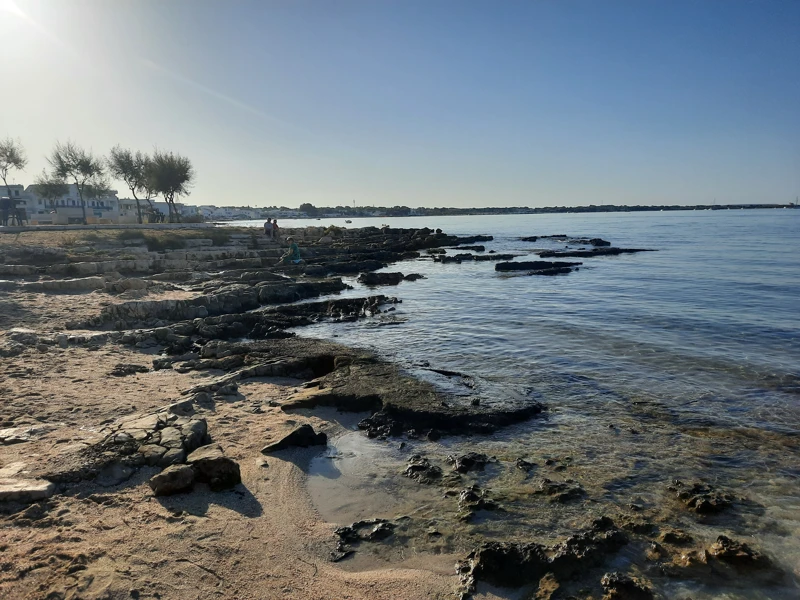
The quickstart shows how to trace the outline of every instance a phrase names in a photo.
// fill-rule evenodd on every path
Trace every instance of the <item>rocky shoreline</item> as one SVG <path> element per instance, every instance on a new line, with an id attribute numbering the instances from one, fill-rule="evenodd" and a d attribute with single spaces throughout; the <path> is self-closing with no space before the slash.
<path id="1" fill-rule="evenodd" d="M 364 414 L 357 426 L 371 439 L 435 442 L 444 436 L 482 436 L 546 413 L 546 407 L 529 399 L 494 401 L 471 394 L 449 394 L 373 354 L 331 342 L 299 337 L 294 329 L 322 321 L 350 322 L 368 318 L 391 326 L 399 299 L 380 294 L 336 298 L 351 286 L 341 277 L 353 276 L 370 288 L 416 281 L 421 275 L 377 271 L 400 261 L 425 257 L 438 262 L 493 261 L 496 270 L 546 275 L 568 274 L 582 263 L 513 260 L 515 256 L 484 252 L 491 236 L 454 237 L 437 230 L 307 228 L 285 232 L 300 241 L 304 262 L 296 266 L 275 265 L 283 249 L 256 230 L 89 233 L 47 232 L 0 236 L 0 292 L 2 392 L 7 399 L 0 431 L 0 525 L 2 550 L 9 556 L 0 569 L 0 594 L 19 598 L 195 597 L 198 584 L 208 598 L 223 584 L 230 598 L 341 597 L 345 588 L 356 598 L 392 598 L 397 585 L 404 585 L 408 598 L 470 597 L 482 582 L 503 587 L 531 586 L 536 598 L 653 598 L 661 593 L 651 580 L 662 578 L 723 580 L 730 576 L 753 577 L 769 586 L 787 576 L 758 550 L 724 536 L 707 545 L 635 508 L 592 521 L 561 542 L 484 542 L 471 548 L 446 546 L 459 557 L 456 573 L 389 570 L 370 580 L 336 569 L 361 548 L 412 539 L 444 554 L 440 530 L 413 519 L 369 519 L 335 530 L 318 517 L 301 487 L 309 457 L 327 444 L 332 425 L 314 415 L 322 407 Z M 473 474 L 500 467 L 492 456 L 471 453 L 448 457 L 449 467 L 439 467 L 433 456 L 412 455 L 404 475 L 422 485 L 437 487 L 455 503 L 456 522 L 466 524 L 511 510 L 511 502 Z M 676 482 L 671 492 L 688 511 L 702 515 L 733 510 L 742 500 L 700 482 Z M 560 475 L 535 477 L 527 484 L 531 496 L 562 505 L 585 500 L 585 489 Z M 536 251 L 542 257 L 591 257 L 643 251 L 615 248 L 603 240 L 552 236 L 575 247 L 554 252 Z M 634 569 L 635 574 L 608 570 L 623 547 L 647 556 L 649 570 Z M 167 535 L 146 558 L 134 548 L 145 540 L 132 524 L 152 524 Z M 238 536 L 258 517 L 258 538 L 235 546 L 236 537 L 217 531 L 233 513 Z M 211 538 L 228 551 L 218 556 L 222 566 L 198 563 L 193 556 Z M 258 564 L 265 544 L 285 553 L 265 570 Z M 538 466 L 520 457 L 507 467 L 527 478 Z M 242 565 L 263 574 L 264 587 L 255 590 Z M 314 575 L 296 573 L 298 562 L 314 566 Z M 176 565 L 194 570 L 186 581 L 175 573 Z"/>

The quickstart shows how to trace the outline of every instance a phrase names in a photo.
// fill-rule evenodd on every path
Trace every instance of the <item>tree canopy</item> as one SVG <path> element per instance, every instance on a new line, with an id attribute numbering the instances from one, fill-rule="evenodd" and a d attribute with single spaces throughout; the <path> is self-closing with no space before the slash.
<path id="1" fill-rule="evenodd" d="M 304 203 L 299 205 L 299 211 L 304 213 L 310 216 L 314 216 L 318 213 L 318 209 L 312 204 L 308 203 Z"/>
<path id="2" fill-rule="evenodd" d="M 0 177 L 3 181 L 3 184 L 8 188 L 7 178 L 9 173 L 12 169 L 23 170 L 27 164 L 27 158 L 21 143 L 10 138 L 4 140 L 0 140 Z"/>
<path id="3" fill-rule="evenodd" d="M 138 223 L 143 223 L 140 201 L 137 192 L 145 195 L 145 199 L 150 203 L 151 187 L 149 180 L 151 176 L 152 162 L 148 156 L 140 151 L 134 152 L 128 149 L 124 149 L 117 145 L 110 152 L 109 158 L 107 159 L 109 170 L 112 176 L 124 182 L 130 190 L 136 202 Z"/>
<path id="4" fill-rule="evenodd" d="M 161 194 L 168 205 L 170 213 L 170 221 L 181 218 L 174 205 L 176 196 L 186 196 L 190 194 L 190 188 L 194 181 L 195 173 L 192 163 L 188 158 L 175 153 L 156 150 L 153 155 L 148 179 L 153 191 Z"/>
<path id="5" fill-rule="evenodd" d="M 51 180 L 73 183 L 77 189 L 83 212 L 83 223 L 86 224 L 86 198 L 103 196 L 109 192 L 109 186 L 106 178 L 103 160 L 77 145 L 71 141 L 64 143 L 57 142 L 55 147 L 48 161 L 51 166 Z"/>

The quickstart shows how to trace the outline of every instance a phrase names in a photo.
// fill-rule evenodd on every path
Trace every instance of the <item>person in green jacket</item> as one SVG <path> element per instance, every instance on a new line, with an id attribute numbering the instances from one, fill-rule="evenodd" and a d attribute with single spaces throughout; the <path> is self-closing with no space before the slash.
<path id="1" fill-rule="evenodd" d="M 289 247 L 286 253 L 283 254 L 281 258 L 280 264 L 297 264 L 301 262 L 300 249 L 291 236 L 287 240 Z"/>

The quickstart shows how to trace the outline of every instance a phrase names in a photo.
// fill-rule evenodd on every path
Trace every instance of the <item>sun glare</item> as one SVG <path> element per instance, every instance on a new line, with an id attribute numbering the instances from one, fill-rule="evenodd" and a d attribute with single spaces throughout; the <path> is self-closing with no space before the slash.
<path id="1" fill-rule="evenodd" d="M 19 7 L 14 0 L 0 0 L 0 12 L 6 12 L 10 13 L 15 16 L 25 19 L 27 16 Z"/>

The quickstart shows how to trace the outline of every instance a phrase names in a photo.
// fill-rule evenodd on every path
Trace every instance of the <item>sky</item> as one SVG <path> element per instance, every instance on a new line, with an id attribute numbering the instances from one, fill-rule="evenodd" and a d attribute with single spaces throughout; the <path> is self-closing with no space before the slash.
<path id="1" fill-rule="evenodd" d="M 483 0 L 265 0 L 0 0 L 0 138 L 20 139 L 30 163 L 14 182 L 28 184 L 41 172 L 56 141 L 70 140 L 103 156 L 115 145 L 148 152 L 155 147 L 180 153 L 192 159 L 198 177 L 186 203 L 238 206 L 359 205 L 392 206 L 576 206 L 594 204 L 786 203 L 800 195 L 800 0 L 737 0 Z M 121 197 L 128 196 L 122 183 L 115 184 Z"/>

